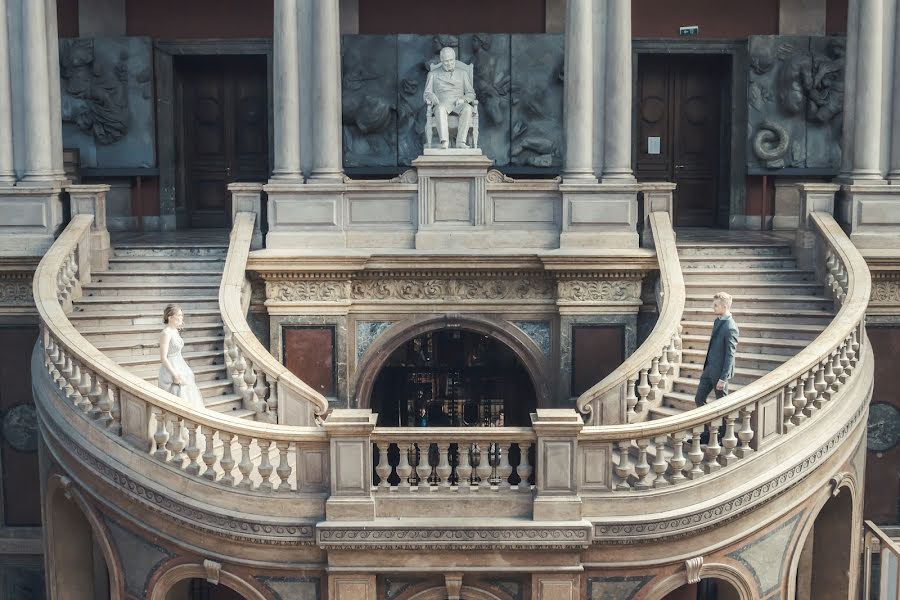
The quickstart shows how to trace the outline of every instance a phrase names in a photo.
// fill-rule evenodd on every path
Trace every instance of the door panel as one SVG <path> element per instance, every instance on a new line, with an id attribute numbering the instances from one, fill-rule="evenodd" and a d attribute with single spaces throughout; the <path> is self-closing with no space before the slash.
<path id="1" fill-rule="evenodd" d="M 179 130 L 184 137 L 178 146 L 184 150 L 179 165 L 183 173 L 181 193 L 185 194 L 191 227 L 226 227 L 230 225 L 230 197 L 226 186 L 233 181 L 265 181 L 268 177 L 268 106 L 266 61 L 264 56 L 224 56 L 220 57 L 188 57 L 178 64 L 181 93 L 183 124 Z"/>
<path id="2" fill-rule="evenodd" d="M 723 188 L 720 177 L 723 131 L 721 107 L 726 81 L 722 60 L 718 57 L 660 55 L 646 55 L 639 58 L 638 106 L 637 125 L 638 132 L 637 173 L 640 180 L 667 180 L 677 183 L 674 199 L 676 226 L 715 226 L 717 218 L 718 195 Z M 658 138 L 658 146 L 651 153 L 652 138 Z"/>

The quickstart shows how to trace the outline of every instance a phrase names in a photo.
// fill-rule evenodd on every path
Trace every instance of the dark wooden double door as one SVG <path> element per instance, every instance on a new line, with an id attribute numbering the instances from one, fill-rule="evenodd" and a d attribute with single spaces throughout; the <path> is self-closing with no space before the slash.
<path id="1" fill-rule="evenodd" d="M 226 186 L 232 182 L 264 182 L 269 174 L 267 66 L 266 57 L 261 55 L 233 56 L 216 56 L 182 57 L 177 64 L 178 107 L 179 195 L 187 212 L 187 221 L 192 228 L 229 227 L 231 222 L 230 197 Z"/>
<path id="2" fill-rule="evenodd" d="M 722 168 L 726 163 L 725 129 L 723 125 L 723 104 L 726 94 L 728 62 L 721 56 L 676 55 L 647 54 L 639 56 L 638 67 L 636 153 L 636 175 L 642 181 L 674 181 L 677 185 L 674 198 L 674 225 L 684 227 L 711 227 L 725 222 L 718 213 L 719 198 L 726 187 Z"/>

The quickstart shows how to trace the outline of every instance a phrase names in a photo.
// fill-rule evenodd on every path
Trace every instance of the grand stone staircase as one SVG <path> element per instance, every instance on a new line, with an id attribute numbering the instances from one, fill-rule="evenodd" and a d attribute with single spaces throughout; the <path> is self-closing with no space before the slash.
<path id="1" fill-rule="evenodd" d="M 732 312 L 741 332 L 735 362 L 735 373 L 728 390 L 733 392 L 768 373 L 803 349 L 827 327 L 834 315 L 833 300 L 824 296 L 822 282 L 817 282 L 814 272 L 798 268 L 792 242 L 772 236 L 757 238 L 748 235 L 741 241 L 726 238 L 706 242 L 689 232 L 679 236 L 678 251 L 685 283 L 686 301 L 682 319 L 682 349 L 678 372 L 671 390 L 663 395 L 661 404 L 650 408 L 651 418 L 661 418 L 692 409 L 714 319 L 712 312 L 712 295 L 723 290 L 733 296 Z"/>
<path id="2" fill-rule="evenodd" d="M 237 417 L 253 418 L 255 411 L 242 408 L 241 396 L 236 394 L 224 362 L 224 331 L 218 303 L 218 291 L 228 248 L 227 243 L 198 243 L 190 238 L 178 241 L 149 243 L 138 241 L 124 241 L 114 244 L 108 270 L 92 273 L 90 282 L 83 285 L 81 297 L 74 301 L 70 320 L 79 332 L 99 350 L 130 371 L 154 385 L 158 384 L 159 356 L 159 338 L 164 307 L 170 303 L 178 303 L 185 312 L 185 324 L 181 334 L 185 342 L 184 356 L 194 372 L 207 408 Z"/>

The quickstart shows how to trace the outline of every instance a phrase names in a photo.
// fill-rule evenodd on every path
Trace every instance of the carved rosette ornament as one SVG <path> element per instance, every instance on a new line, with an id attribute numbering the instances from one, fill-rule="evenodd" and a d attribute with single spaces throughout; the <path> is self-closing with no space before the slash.
<path id="1" fill-rule="evenodd" d="M 641 280 L 565 280 L 559 282 L 557 295 L 560 301 L 565 301 L 581 303 L 629 303 L 640 302 L 641 286 Z"/>
<path id="2" fill-rule="evenodd" d="M 878 273 L 873 276 L 873 281 L 870 304 L 881 305 L 895 305 L 900 304 L 900 280 L 896 279 L 879 278 Z"/>

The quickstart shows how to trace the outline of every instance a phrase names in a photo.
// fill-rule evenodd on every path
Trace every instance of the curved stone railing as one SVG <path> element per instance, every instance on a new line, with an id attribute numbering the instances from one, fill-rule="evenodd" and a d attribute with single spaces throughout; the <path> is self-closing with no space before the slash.
<path id="1" fill-rule="evenodd" d="M 775 443 L 778 438 L 806 424 L 828 405 L 842 387 L 852 380 L 864 338 L 864 320 L 871 289 L 871 278 L 865 261 L 829 212 L 815 212 L 808 216 L 818 236 L 822 262 L 825 268 L 824 287 L 839 309 L 829 326 L 804 350 L 766 375 L 721 400 L 679 415 L 637 424 L 585 428 L 579 438 L 579 445 L 594 445 L 608 456 L 605 475 L 612 491 L 636 491 L 671 486 L 711 474 Z M 708 444 L 701 449 L 701 436 L 705 430 L 714 432 L 722 426 L 721 444 L 715 434 L 710 435 Z"/>
<path id="2" fill-rule="evenodd" d="M 246 266 L 257 216 L 250 212 L 235 213 L 228 252 L 219 291 L 219 305 L 225 328 L 225 360 L 237 393 L 242 394 L 244 407 L 256 410 L 259 416 L 270 411 L 277 411 L 277 422 L 286 425 L 315 426 L 317 416 L 323 415 L 328 409 L 327 399 L 297 377 L 273 357 L 252 332 L 246 320 L 246 310 L 249 305 L 245 280 Z"/>
<path id="3" fill-rule="evenodd" d="M 670 217 L 668 212 L 651 212 L 649 219 L 660 270 L 660 287 L 658 295 L 658 320 L 653 330 L 641 346 L 609 375 L 582 394 L 577 400 L 577 411 L 590 415 L 588 425 L 598 425 L 636 421 L 639 415 L 646 415 L 649 406 L 660 401 L 664 393 L 670 390 L 678 372 L 681 348 L 681 319 L 685 304 L 685 287 Z"/>
<path id="4" fill-rule="evenodd" d="M 190 476 L 232 487 L 271 493 L 304 490 L 301 472 L 302 454 L 313 447 L 318 456 L 327 457 L 328 438 L 320 427 L 279 426 L 240 419 L 210 411 L 192 409 L 173 395 L 130 373 L 98 350 L 74 328 L 67 316 L 82 284 L 90 280 L 92 215 L 76 215 L 41 261 L 35 273 L 33 291 L 41 323 L 41 348 L 46 375 L 59 392 L 57 399 L 65 399 L 66 408 L 87 419 L 93 426 Z"/>

